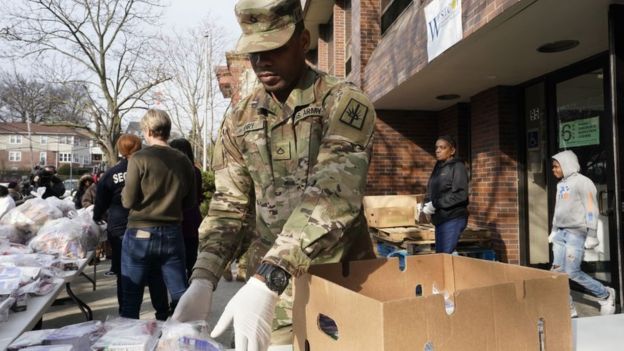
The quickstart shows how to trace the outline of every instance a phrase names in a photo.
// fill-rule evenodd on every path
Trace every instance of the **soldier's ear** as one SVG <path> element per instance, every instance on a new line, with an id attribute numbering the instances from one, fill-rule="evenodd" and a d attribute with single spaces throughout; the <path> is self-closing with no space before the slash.
<path id="1" fill-rule="evenodd" d="M 306 29 L 305 28 L 301 34 L 300 42 L 304 53 L 307 53 L 310 47 L 310 32 Z"/>

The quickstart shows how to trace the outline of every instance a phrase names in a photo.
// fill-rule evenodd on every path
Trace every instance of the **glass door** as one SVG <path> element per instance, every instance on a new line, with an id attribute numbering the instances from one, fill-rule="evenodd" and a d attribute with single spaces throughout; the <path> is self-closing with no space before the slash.
<path id="1" fill-rule="evenodd" d="M 596 186 L 599 209 L 598 238 L 601 244 L 593 250 L 586 250 L 582 270 L 609 285 L 612 281 L 612 269 L 611 228 L 614 228 L 615 218 L 613 208 L 613 180 L 612 135 L 610 115 L 605 105 L 605 68 L 598 68 L 555 83 L 555 120 L 556 140 L 553 154 L 563 150 L 572 150 L 578 157 L 581 169 L 580 173 L 590 178 Z"/>

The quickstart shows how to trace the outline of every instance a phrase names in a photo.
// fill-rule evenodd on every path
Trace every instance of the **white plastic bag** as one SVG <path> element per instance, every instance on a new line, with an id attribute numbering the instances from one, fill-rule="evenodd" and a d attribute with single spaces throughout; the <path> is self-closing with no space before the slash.
<path id="1" fill-rule="evenodd" d="M 14 225 L 19 230 L 32 234 L 36 234 L 38 231 L 47 221 L 60 218 L 64 215 L 61 211 L 44 200 L 39 198 L 35 198 L 29 200 L 5 214 L 0 221 L 0 224 L 5 224 Z"/>
<path id="2" fill-rule="evenodd" d="M 162 332 L 158 345 L 157 351 L 181 350 L 198 351 L 224 351 L 224 347 L 210 337 L 210 329 L 205 321 L 196 321 L 181 323 L 170 319 L 163 325 Z"/>
<path id="3" fill-rule="evenodd" d="M 29 246 L 34 252 L 53 253 L 57 253 L 63 256 L 73 258 L 85 258 L 87 251 L 87 246 L 84 240 L 84 229 L 79 222 L 74 221 L 68 218 L 60 218 L 48 222 L 42 227 L 34 238 L 30 241 Z"/>
<path id="4" fill-rule="evenodd" d="M 52 196 L 45 199 L 45 200 L 49 205 L 54 207 L 60 210 L 63 214 L 63 216 L 68 216 L 71 212 L 76 210 L 73 201 L 65 199 L 62 200 L 54 196 Z"/>
<path id="5" fill-rule="evenodd" d="M 106 333 L 90 348 L 95 351 L 122 351 L 145 351 L 152 350 L 158 341 L 158 336 L 160 332 L 160 325 L 157 321 L 151 320 L 138 320 L 119 317 L 110 319 L 105 322 Z"/>

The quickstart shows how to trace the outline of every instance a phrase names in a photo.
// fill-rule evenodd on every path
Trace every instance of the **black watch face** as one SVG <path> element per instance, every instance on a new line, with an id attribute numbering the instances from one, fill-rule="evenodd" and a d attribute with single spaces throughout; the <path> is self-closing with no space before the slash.
<path id="1" fill-rule="evenodd" d="M 280 269 L 276 269 L 271 272 L 270 280 L 272 285 L 273 285 L 281 291 L 282 290 L 287 286 L 288 282 L 288 278 L 284 271 Z"/>

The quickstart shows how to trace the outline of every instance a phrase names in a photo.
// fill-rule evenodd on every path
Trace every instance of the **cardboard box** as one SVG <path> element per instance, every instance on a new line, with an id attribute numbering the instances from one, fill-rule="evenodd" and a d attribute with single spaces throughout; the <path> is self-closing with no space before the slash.
<path id="1" fill-rule="evenodd" d="M 363 199 L 363 205 L 366 219 L 370 227 L 379 228 L 407 226 L 412 226 L 417 222 L 419 213 L 420 206 L 425 196 L 421 194 L 419 195 L 397 195 L 375 196 L 365 196 Z"/>
<path id="2" fill-rule="evenodd" d="M 520 266 L 442 254 L 421 256 L 407 256 L 404 271 L 399 270 L 398 258 L 357 261 L 344 266 L 340 263 L 313 266 L 308 273 L 296 279 L 293 315 L 296 351 L 396 351 L 415 350 L 456 351 L 572 350 L 571 323 L 568 300 L 569 292 L 567 275 Z M 431 293 L 434 283 L 439 290 L 447 290 L 455 304 L 452 314 L 447 314 L 443 295 Z M 336 322 L 333 327 L 326 321 Z"/>
<path id="3" fill-rule="evenodd" d="M 413 217 L 415 210 L 413 207 L 385 207 L 383 208 L 374 208 L 367 211 L 368 215 L 366 215 L 369 226 L 375 228 L 401 227 L 414 225 L 415 221 Z"/>

